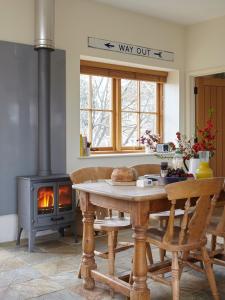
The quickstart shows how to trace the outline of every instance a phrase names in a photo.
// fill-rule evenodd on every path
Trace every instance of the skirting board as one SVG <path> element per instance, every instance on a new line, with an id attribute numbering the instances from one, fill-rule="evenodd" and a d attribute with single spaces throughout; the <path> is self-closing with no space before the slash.
<path id="1" fill-rule="evenodd" d="M 18 229 L 17 218 L 18 220 L 17 214 L 12 214 L 8 215 L 0 216 L 0 243 L 15 241 L 16 241 L 17 235 L 17 227 Z M 50 234 L 54 232 L 55 231 L 49 230 L 45 230 L 47 231 L 42 231 L 37 233 L 37 236 L 41 236 Z M 23 231 L 21 237 L 21 239 L 27 238 L 27 233 Z"/>
<path id="2" fill-rule="evenodd" d="M 15 214 L 12 214 L 8 215 L 0 216 L 0 226 L 1 230 L 0 231 L 0 243 L 12 241 L 16 240 L 17 230 L 17 215 Z"/>

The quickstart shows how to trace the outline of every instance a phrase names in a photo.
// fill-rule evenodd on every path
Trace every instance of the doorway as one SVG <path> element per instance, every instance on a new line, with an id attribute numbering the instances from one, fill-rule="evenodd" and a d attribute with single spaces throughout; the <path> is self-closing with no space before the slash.
<path id="1" fill-rule="evenodd" d="M 225 176 L 225 78 L 224 73 L 207 76 L 199 77 L 195 77 L 195 122 L 197 128 L 204 128 L 207 120 L 209 119 L 209 112 L 212 107 L 213 110 L 212 119 L 216 135 L 215 148 L 216 146 L 215 154 L 211 160 L 210 163 L 214 173 L 214 176 Z"/>

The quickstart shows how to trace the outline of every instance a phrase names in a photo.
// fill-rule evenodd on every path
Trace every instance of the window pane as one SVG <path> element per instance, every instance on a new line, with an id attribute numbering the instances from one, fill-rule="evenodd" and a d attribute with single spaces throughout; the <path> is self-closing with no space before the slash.
<path id="1" fill-rule="evenodd" d="M 121 99 L 122 111 L 137 111 L 137 81 L 133 80 L 131 80 L 121 79 Z"/>
<path id="2" fill-rule="evenodd" d="M 156 112 L 156 83 L 150 82 L 140 81 L 140 110 L 143 112 Z"/>
<path id="3" fill-rule="evenodd" d="M 142 135 L 144 134 L 146 130 L 151 130 L 153 134 L 154 133 L 158 133 L 156 131 L 156 115 L 146 114 L 142 113 L 141 115 L 140 113 L 140 134 Z"/>
<path id="4" fill-rule="evenodd" d="M 80 132 L 83 136 L 87 136 L 88 138 L 89 141 L 89 137 L 88 122 L 88 112 L 86 111 L 80 111 Z"/>
<path id="5" fill-rule="evenodd" d="M 122 113 L 122 146 L 137 146 L 137 113 L 129 113 L 124 112 L 126 113 Z"/>
<path id="6" fill-rule="evenodd" d="M 92 147 L 108 147 L 112 146 L 111 141 L 111 112 L 95 111 L 93 111 L 92 114 Z"/>
<path id="7" fill-rule="evenodd" d="M 80 108 L 88 108 L 88 100 L 89 84 L 89 75 L 82 75 L 81 73 L 80 78 Z"/>
<path id="8" fill-rule="evenodd" d="M 107 77 L 96 76 L 92 76 L 92 108 L 97 109 L 105 110 L 106 109 L 111 109 L 112 105 L 111 106 L 112 100 L 112 79 Z"/>

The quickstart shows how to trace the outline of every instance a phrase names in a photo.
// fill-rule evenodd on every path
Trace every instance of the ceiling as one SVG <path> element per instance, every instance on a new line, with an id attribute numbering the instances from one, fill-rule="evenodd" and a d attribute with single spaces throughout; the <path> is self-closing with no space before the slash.
<path id="1" fill-rule="evenodd" d="M 189 25 L 197 23 L 219 17 L 225 15 L 225 0 L 93 0 L 97 2 L 106 4 L 123 9 L 155 17 L 166 20 L 185 25 Z"/>

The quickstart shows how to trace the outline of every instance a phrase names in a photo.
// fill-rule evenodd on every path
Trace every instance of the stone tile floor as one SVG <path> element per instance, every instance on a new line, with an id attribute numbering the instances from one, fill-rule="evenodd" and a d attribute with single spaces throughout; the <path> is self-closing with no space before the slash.
<path id="1" fill-rule="evenodd" d="M 81 242 L 75 244 L 72 237 L 69 235 L 63 238 L 53 233 L 53 235 L 36 239 L 35 252 L 31 253 L 27 252 L 27 240 L 22 241 L 21 246 L 16 248 L 15 243 L 0 244 L 0 300 L 23 300 L 27 299 L 44 300 L 79 300 L 83 299 L 92 300 L 106 300 L 111 299 L 107 286 L 97 284 L 96 288 L 92 291 L 87 291 L 82 288 L 82 280 L 78 279 L 77 276 L 81 255 Z M 204 275 L 189 269 L 185 270 L 182 275 L 181 284 L 181 299 L 188 300 L 208 300 L 212 298 L 206 277 Z M 164 300 L 171 299 L 171 292 L 170 288 L 161 284 L 148 280 L 149 287 L 151 287 L 151 299 L 160 300 Z M 117 254 L 117 272 L 129 270 L 132 253 L 132 249 Z M 219 291 L 222 299 L 225 299 L 225 268 L 214 266 Z M 106 244 L 106 236 L 96 237 L 96 248 L 103 249 Z M 106 270 L 106 261 L 98 258 L 97 262 L 100 269 Z M 130 240 L 132 232 L 128 231 L 119 236 L 124 240 Z M 158 260 L 158 250 L 153 247 L 153 257 Z M 114 299 L 124 299 L 126 298 L 116 293 Z"/>

